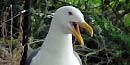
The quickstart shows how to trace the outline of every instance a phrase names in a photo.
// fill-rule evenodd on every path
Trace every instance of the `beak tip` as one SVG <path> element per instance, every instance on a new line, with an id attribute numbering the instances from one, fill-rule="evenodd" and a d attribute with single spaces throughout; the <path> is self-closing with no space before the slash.
<path id="1" fill-rule="evenodd" d="M 93 37 L 93 34 L 91 34 L 91 37 Z"/>
<path id="2" fill-rule="evenodd" d="M 83 48 L 84 45 L 85 44 L 81 45 Z"/>
<path id="3" fill-rule="evenodd" d="M 83 47 L 84 45 L 84 43 L 83 43 L 79 46 Z"/>

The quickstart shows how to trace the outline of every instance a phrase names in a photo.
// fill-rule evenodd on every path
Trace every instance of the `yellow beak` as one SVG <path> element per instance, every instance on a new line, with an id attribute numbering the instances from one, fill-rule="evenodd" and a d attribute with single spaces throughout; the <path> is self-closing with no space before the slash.
<path id="1" fill-rule="evenodd" d="M 74 26 L 72 30 L 73 32 L 73 34 L 81 46 L 84 46 L 84 42 L 79 30 L 79 29 L 78 25 L 81 26 L 80 27 L 85 29 L 90 35 L 92 38 L 93 34 L 93 30 L 92 27 L 85 22 L 83 23 L 81 23 L 77 22 L 79 23 L 75 22 L 76 23 L 74 24 L 79 24 Z"/>

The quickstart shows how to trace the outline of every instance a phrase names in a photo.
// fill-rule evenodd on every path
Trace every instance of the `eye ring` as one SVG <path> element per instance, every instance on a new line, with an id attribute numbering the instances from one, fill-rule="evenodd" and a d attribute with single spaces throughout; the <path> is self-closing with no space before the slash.
<path id="1" fill-rule="evenodd" d="M 73 13 L 69 11 L 68 13 L 69 15 L 73 15 Z"/>

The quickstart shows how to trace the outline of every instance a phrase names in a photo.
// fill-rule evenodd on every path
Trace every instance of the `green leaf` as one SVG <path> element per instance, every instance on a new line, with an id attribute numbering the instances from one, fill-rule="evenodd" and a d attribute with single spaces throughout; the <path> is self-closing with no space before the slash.
<path id="1" fill-rule="evenodd" d="M 101 0 L 91 0 L 92 6 L 93 4 L 95 8 L 96 7 L 100 5 L 101 4 Z"/>
<path id="2" fill-rule="evenodd" d="M 115 1 L 112 1 L 112 3 L 111 1 L 109 5 L 113 8 L 115 5 Z"/>
<path id="3" fill-rule="evenodd" d="M 130 28 L 130 14 L 128 14 L 124 17 L 125 23 L 124 21 L 125 27 Z"/>
<path id="4" fill-rule="evenodd" d="M 125 0 L 120 0 L 118 1 L 122 4 L 125 4 Z"/>

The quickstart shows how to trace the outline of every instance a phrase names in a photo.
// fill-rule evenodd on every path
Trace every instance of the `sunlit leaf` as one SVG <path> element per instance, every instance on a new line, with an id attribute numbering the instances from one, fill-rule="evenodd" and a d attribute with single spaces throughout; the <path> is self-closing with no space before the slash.
<path id="1" fill-rule="evenodd" d="M 128 14 L 124 17 L 125 23 L 124 21 L 125 26 L 130 28 L 130 14 Z"/>

